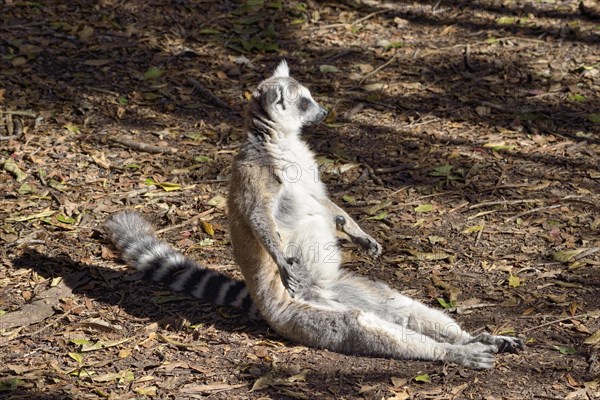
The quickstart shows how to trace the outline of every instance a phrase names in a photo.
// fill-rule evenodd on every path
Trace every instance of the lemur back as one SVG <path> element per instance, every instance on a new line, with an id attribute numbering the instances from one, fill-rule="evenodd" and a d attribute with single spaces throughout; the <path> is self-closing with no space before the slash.
<path id="1" fill-rule="evenodd" d="M 309 90 L 290 77 L 287 64 L 282 62 L 271 77 L 260 83 L 251 98 L 246 117 L 247 140 L 234 161 L 228 202 L 230 230 L 235 260 L 241 269 L 246 286 L 224 278 L 218 278 L 156 239 L 149 225 L 139 216 L 130 212 L 117 214 L 106 223 L 111 239 L 124 254 L 124 259 L 137 268 L 148 271 L 155 280 L 165 281 L 174 289 L 185 289 L 200 298 L 256 309 L 271 327 L 283 336 L 303 344 L 350 354 L 378 356 L 401 359 L 445 360 L 474 368 L 492 368 L 495 353 L 505 351 L 515 352 L 524 346 L 517 338 L 481 334 L 474 337 L 461 329 L 458 323 L 442 312 L 428 307 L 392 289 L 384 283 L 369 280 L 341 269 L 337 236 L 350 240 L 376 258 L 381 252 L 381 246 L 344 211 L 329 199 L 324 186 L 319 179 L 314 155 L 300 136 L 302 127 L 322 122 L 327 113 L 312 97 Z M 251 295 L 252 307 L 245 294 Z"/>

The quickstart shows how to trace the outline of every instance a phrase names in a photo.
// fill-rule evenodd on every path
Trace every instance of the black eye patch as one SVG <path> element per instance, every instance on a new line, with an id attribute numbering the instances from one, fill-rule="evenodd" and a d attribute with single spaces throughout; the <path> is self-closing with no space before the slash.
<path id="1" fill-rule="evenodd" d="M 280 85 L 279 87 L 278 85 L 279 98 L 278 105 L 279 103 L 284 111 L 285 109 L 285 100 L 283 90 Z"/>
<path id="2" fill-rule="evenodd" d="M 302 97 L 299 102 L 299 104 L 298 106 L 301 111 L 307 111 L 310 105 L 310 100 L 304 97 Z"/>

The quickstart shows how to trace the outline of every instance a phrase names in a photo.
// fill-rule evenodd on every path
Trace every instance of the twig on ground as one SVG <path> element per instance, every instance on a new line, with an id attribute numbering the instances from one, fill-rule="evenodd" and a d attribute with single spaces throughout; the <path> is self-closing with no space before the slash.
<path id="1" fill-rule="evenodd" d="M 353 26 L 365 21 L 379 14 L 381 14 L 390 11 L 388 10 L 380 10 L 371 13 L 350 23 L 338 23 L 319 26 L 312 28 L 309 30 L 316 31 L 328 29 L 335 28 L 340 28 L 348 26 Z"/>
<path id="2" fill-rule="evenodd" d="M 471 210 L 491 206 L 501 205 L 502 206 L 522 204 L 533 203 L 555 202 L 556 203 L 572 202 L 584 204 L 597 208 L 600 208 L 600 204 L 596 204 L 596 203 L 579 198 L 579 196 L 568 196 L 559 199 L 553 198 L 527 199 L 508 200 L 492 201 L 480 203 L 469 206 L 468 210 Z M 535 211 L 529 210 L 533 212 Z"/>
<path id="3" fill-rule="evenodd" d="M 404 164 L 406 165 L 402 165 L 391 167 L 387 167 L 379 168 L 375 169 L 375 172 L 382 174 L 394 173 L 397 172 L 411 169 L 412 165 L 408 165 Z"/>
<path id="4" fill-rule="evenodd" d="M 465 201 L 452 209 L 448 211 L 448 213 L 452 213 L 457 211 L 463 208 L 469 204 L 469 203 Z"/>
<path id="5" fill-rule="evenodd" d="M 485 223 L 483 223 L 481 228 L 478 233 L 474 244 L 474 247 L 477 247 L 479 243 L 483 232 L 485 228 Z"/>
<path id="6" fill-rule="evenodd" d="M 469 211 L 470 210 L 481 208 L 489 206 L 504 205 L 512 205 L 530 203 L 536 203 L 546 201 L 548 201 L 544 199 L 521 199 L 517 200 L 508 200 L 492 201 L 475 204 L 468 207 Z"/>
<path id="7" fill-rule="evenodd" d="M 177 153 L 177 149 L 170 147 L 165 147 L 153 145 L 136 141 L 130 137 L 118 136 L 108 137 L 109 141 L 120 144 L 131 149 L 151 153 L 160 154 L 162 153 L 173 154 Z"/>
<path id="8" fill-rule="evenodd" d="M 526 215 L 538 212 L 539 211 L 549 210 L 552 209 L 559 208 L 563 206 L 563 204 L 555 204 L 555 205 L 540 207 L 534 208 L 518 214 L 512 217 L 505 219 L 505 222 L 510 222 L 515 220 Z"/>
<path id="9" fill-rule="evenodd" d="M 192 77 L 188 77 L 187 82 L 191 84 L 194 88 L 200 95 L 205 96 L 208 101 L 216 106 L 230 110 L 232 109 L 229 104 L 224 101 L 215 95 L 208 89 L 198 81 Z"/>
<path id="10" fill-rule="evenodd" d="M 539 113 L 546 110 L 541 108 L 525 108 L 515 109 L 489 102 L 490 101 L 482 101 L 481 104 L 483 105 L 499 111 L 512 114 L 533 113 Z"/>
<path id="11" fill-rule="evenodd" d="M 531 328 L 525 330 L 521 332 L 521 333 L 525 334 L 532 331 L 551 325 L 562 322 L 574 319 L 577 319 L 589 317 L 598 317 L 598 315 L 594 313 L 584 313 L 586 314 L 581 314 L 573 316 L 567 317 L 565 317 L 535 326 Z"/>
<path id="12" fill-rule="evenodd" d="M 462 314 L 467 311 L 470 310 L 480 308 L 492 307 L 496 307 L 498 305 L 494 303 L 482 303 L 480 304 L 476 304 L 459 306 L 455 308 L 457 314 Z"/>
<path id="13" fill-rule="evenodd" d="M 55 191 L 50 189 L 48 192 L 50 195 L 56 202 L 59 206 L 64 206 L 65 204 L 63 200 Z"/>
<path id="14" fill-rule="evenodd" d="M 588 256 L 600 251 L 600 247 L 592 247 L 578 254 L 573 257 L 573 261 L 576 261 L 580 259 Z"/>
<path id="15" fill-rule="evenodd" d="M 6 114 L 5 118 L 6 122 L 6 126 L 9 138 L 13 136 L 14 132 L 14 125 L 12 117 L 12 114 Z"/>
<path id="16" fill-rule="evenodd" d="M 466 70 L 473 72 L 475 71 L 475 70 L 470 62 L 469 58 L 470 54 L 470 49 L 469 45 L 466 45 L 463 52 L 463 62 Z"/>
<path id="17" fill-rule="evenodd" d="M 351 25 L 356 25 L 367 20 L 376 15 L 386 12 L 390 10 L 378 10 L 380 11 L 376 11 L 369 14 L 364 17 L 358 19 L 351 23 Z"/>
<path id="18" fill-rule="evenodd" d="M 428 124 L 439 121 L 441 119 L 434 117 L 430 117 L 432 118 L 420 118 L 418 121 L 420 122 L 412 122 L 404 125 L 399 128 L 403 129 L 415 127 Z"/>
<path id="19" fill-rule="evenodd" d="M 369 78 L 377 73 L 386 67 L 394 61 L 397 57 L 399 53 L 396 53 L 396 54 L 383 64 L 364 76 L 359 82 L 359 84 L 361 84 Z"/>
<path id="20" fill-rule="evenodd" d="M 535 43 L 545 43 L 545 41 L 540 39 L 526 38 L 525 37 L 509 36 L 510 37 L 494 38 L 495 41 L 500 42 L 513 41 L 517 41 Z M 433 49 L 435 52 L 440 51 L 458 48 L 464 48 L 464 44 L 458 44 L 456 45 L 440 47 Z M 491 42 L 487 41 L 482 41 L 470 43 L 469 42 L 469 46 L 480 46 L 482 45 L 489 46 Z"/>
<path id="21" fill-rule="evenodd" d="M 23 126 L 21 120 L 17 118 L 13 119 L 11 114 L 6 114 L 5 121 L 6 119 L 6 125 L 8 136 L 0 136 L 0 141 L 5 140 L 18 139 L 22 136 L 23 132 Z"/>
<path id="22" fill-rule="evenodd" d="M 499 187 L 500 187 L 505 176 L 505 170 L 498 163 L 496 164 L 499 169 L 500 169 L 500 175 L 497 180 L 495 185 L 494 186 L 493 190 L 495 190 Z"/>
<path id="23" fill-rule="evenodd" d="M 0 110 L 0 114 L 10 115 L 14 115 L 32 118 L 37 118 L 37 114 L 35 112 L 26 110 L 18 110 L 14 111 L 4 110 Z"/>
<path id="24" fill-rule="evenodd" d="M 168 232 L 172 230 L 178 229 L 190 224 L 195 221 L 204 217 L 214 212 L 216 208 L 212 208 L 205 211 L 190 218 L 179 224 L 167 227 L 163 229 L 159 230 L 155 232 L 157 235 L 162 234 Z"/>
<path id="25" fill-rule="evenodd" d="M 499 211 L 500 210 L 490 210 L 488 211 L 480 212 L 475 214 L 468 217 L 467 216 L 467 221 L 477 218 L 487 215 L 495 213 Z"/>
<path id="26" fill-rule="evenodd" d="M 498 184 L 492 187 L 485 188 L 479 189 L 480 192 L 484 192 L 495 191 L 501 189 L 506 189 L 523 188 L 529 190 L 535 190 L 536 186 L 540 186 L 536 184 L 522 183 L 518 183 L 520 184 L 510 184 L 502 185 Z M 544 188 L 546 187 L 545 185 Z"/>
<path id="27" fill-rule="evenodd" d="M 362 163 L 365 167 L 367 169 L 368 173 L 371 178 L 376 184 L 380 186 L 384 186 L 383 181 L 378 177 L 373 169 L 370 165 L 365 162 L 362 162 Z"/>

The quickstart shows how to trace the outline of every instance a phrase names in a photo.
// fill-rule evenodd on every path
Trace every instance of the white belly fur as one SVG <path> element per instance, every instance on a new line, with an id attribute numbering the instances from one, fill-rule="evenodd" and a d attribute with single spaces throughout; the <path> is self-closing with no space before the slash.
<path id="1" fill-rule="evenodd" d="M 319 179 L 316 162 L 307 148 L 309 154 L 286 154 L 282 186 L 279 196 L 275 200 L 274 206 L 277 229 L 283 243 L 284 254 L 288 257 L 297 257 L 301 263 L 318 282 L 325 282 L 339 277 L 339 268 L 341 257 L 335 233 L 335 225 L 329 212 L 323 205 L 319 199 L 326 198 L 325 187 Z"/>

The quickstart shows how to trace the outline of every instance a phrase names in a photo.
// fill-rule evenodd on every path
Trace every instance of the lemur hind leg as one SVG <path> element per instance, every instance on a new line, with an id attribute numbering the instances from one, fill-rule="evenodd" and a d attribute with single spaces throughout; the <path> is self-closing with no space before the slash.
<path id="1" fill-rule="evenodd" d="M 388 287 L 388 291 L 382 290 L 381 293 L 386 297 L 385 306 L 386 314 L 393 318 L 400 319 L 407 318 L 406 324 L 409 328 L 428 336 L 436 340 L 450 343 L 461 344 L 483 343 L 497 347 L 497 352 L 508 352 L 515 353 L 524 348 L 522 340 L 514 337 L 493 335 L 485 332 L 475 336 L 462 329 L 456 321 L 444 312 L 427 306 L 418 301 L 405 296 L 394 290 Z"/>
<path id="2" fill-rule="evenodd" d="M 496 346 L 498 352 L 515 352 L 523 347 L 522 341 L 517 338 L 505 336 L 497 336 L 486 333 L 474 336 L 462 329 L 456 321 L 441 310 L 436 310 L 400 293 L 382 282 L 374 281 L 348 273 L 336 285 L 335 291 L 339 294 L 338 301 L 375 314 L 380 318 L 407 328 L 419 335 L 428 337 L 436 341 L 457 344 L 481 343 Z"/>
<path id="3" fill-rule="evenodd" d="M 284 324 L 289 338 L 302 337 L 304 343 L 311 345 L 349 354 L 366 355 L 401 359 L 442 360 L 459 364 L 476 369 L 493 368 L 494 354 L 497 350 L 497 345 L 481 343 L 457 344 L 441 342 L 401 325 L 390 322 L 373 313 L 354 309 L 347 311 L 323 308 L 316 304 L 311 304 L 311 312 L 303 312 L 301 304 L 296 304 L 287 310 L 289 319 Z"/>

